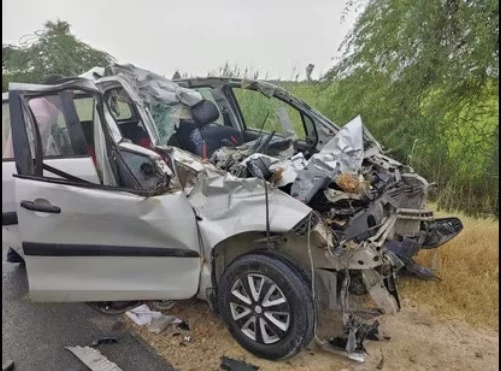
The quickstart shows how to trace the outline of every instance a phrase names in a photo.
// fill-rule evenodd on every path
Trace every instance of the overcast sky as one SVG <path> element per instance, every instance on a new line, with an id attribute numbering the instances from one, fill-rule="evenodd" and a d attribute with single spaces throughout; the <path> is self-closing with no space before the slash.
<path id="1" fill-rule="evenodd" d="M 92 46 L 106 51 L 123 63 L 132 63 L 170 77 L 176 69 L 194 75 L 205 75 L 221 66 L 227 61 L 232 65 L 236 63 L 242 69 L 247 68 L 260 71 L 262 79 L 267 71 L 269 77 L 291 78 L 294 67 L 304 76 L 305 66 L 310 63 L 315 64 L 314 77 L 326 72 L 333 63 L 331 58 L 335 56 L 339 45 L 353 24 L 353 14 L 341 23 L 341 14 L 346 0 L 249 0 L 245 1 L 211 0 L 176 1 L 168 0 L 93 0 L 79 1 L 57 0 L 2 0 L 3 13 L 3 43 L 18 43 L 20 37 L 41 28 L 45 21 L 59 19 L 69 22 L 75 35 Z"/>

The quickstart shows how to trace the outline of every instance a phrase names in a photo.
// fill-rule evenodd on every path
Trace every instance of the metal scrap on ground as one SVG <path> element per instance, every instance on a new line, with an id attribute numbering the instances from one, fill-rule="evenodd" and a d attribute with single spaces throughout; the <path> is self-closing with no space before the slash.
<path id="1" fill-rule="evenodd" d="M 174 316 L 167 316 L 157 311 L 151 311 L 147 304 L 143 304 L 139 306 L 126 312 L 127 317 L 128 317 L 136 324 L 140 326 L 147 325 L 149 331 L 155 333 L 159 333 L 163 331 L 168 325 L 172 324 L 181 326 L 186 323 Z"/>
<path id="2" fill-rule="evenodd" d="M 107 359 L 99 350 L 87 346 L 85 347 L 78 346 L 74 347 L 64 347 L 68 350 L 73 354 L 92 371 L 123 371 L 119 366 Z"/>
<path id="3" fill-rule="evenodd" d="M 220 358 L 222 361 L 220 366 L 223 370 L 234 371 L 254 371 L 259 369 L 259 367 L 257 366 L 251 365 L 243 361 L 229 358 L 229 357 L 224 356 Z"/>

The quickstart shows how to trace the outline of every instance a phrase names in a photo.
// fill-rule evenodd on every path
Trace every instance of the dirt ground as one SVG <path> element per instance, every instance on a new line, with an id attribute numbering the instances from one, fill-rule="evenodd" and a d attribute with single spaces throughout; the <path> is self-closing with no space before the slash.
<path id="1" fill-rule="evenodd" d="M 322 350 L 314 342 L 299 354 L 288 360 L 277 362 L 266 361 L 255 357 L 239 346 L 224 325 L 205 302 L 194 300 L 179 302 L 163 314 L 174 315 L 188 323 L 191 331 L 183 331 L 171 326 L 160 334 L 149 333 L 146 327 L 140 328 L 126 318 L 127 326 L 132 326 L 157 352 L 179 370 L 220 370 L 221 356 L 225 356 L 245 361 L 256 366 L 261 370 L 453 370 L 498 370 L 499 345 L 498 332 L 492 330 L 474 329 L 462 322 L 450 320 L 446 321 L 433 317 L 430 310 L 404 299 L 402 303 L 403 310 L 399 314 L 379 317 L 381 334 L 392 337 L 389 342 L 366 342 L 367 354 L 365 363 L 360 364 Z M 189 335 L 189 341 L 182 339 Z"/>

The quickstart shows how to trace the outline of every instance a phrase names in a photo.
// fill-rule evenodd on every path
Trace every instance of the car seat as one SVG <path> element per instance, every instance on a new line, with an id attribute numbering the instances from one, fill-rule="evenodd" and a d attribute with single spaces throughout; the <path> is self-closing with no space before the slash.
<path id="1" fill-rule="evenodd" d="M 218 149 L 224 146 L 237 146 L 243 144 L 243 137 L 242 133 L 231 127 L 213 123 L 219 118 L 219 112 L 215 104 L 210 101 L 203 100 L 192 107 L 192 114 L 194 127 L 190 132 L 188 150 L 204 158 L 208 158 Z M 183 130 L 189 130 L 187 128 Z"/>

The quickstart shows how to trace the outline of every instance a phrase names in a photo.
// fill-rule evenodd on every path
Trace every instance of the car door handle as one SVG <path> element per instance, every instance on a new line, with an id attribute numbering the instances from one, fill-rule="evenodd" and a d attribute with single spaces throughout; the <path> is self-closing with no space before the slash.
<path id="1" fill-rule="evenodd" d="M 21 207 L 22 207 L 28 210 L 49 213 L 60 213 L 62 208 L 49 204 L 31 201 L 21 201 Z"/>

